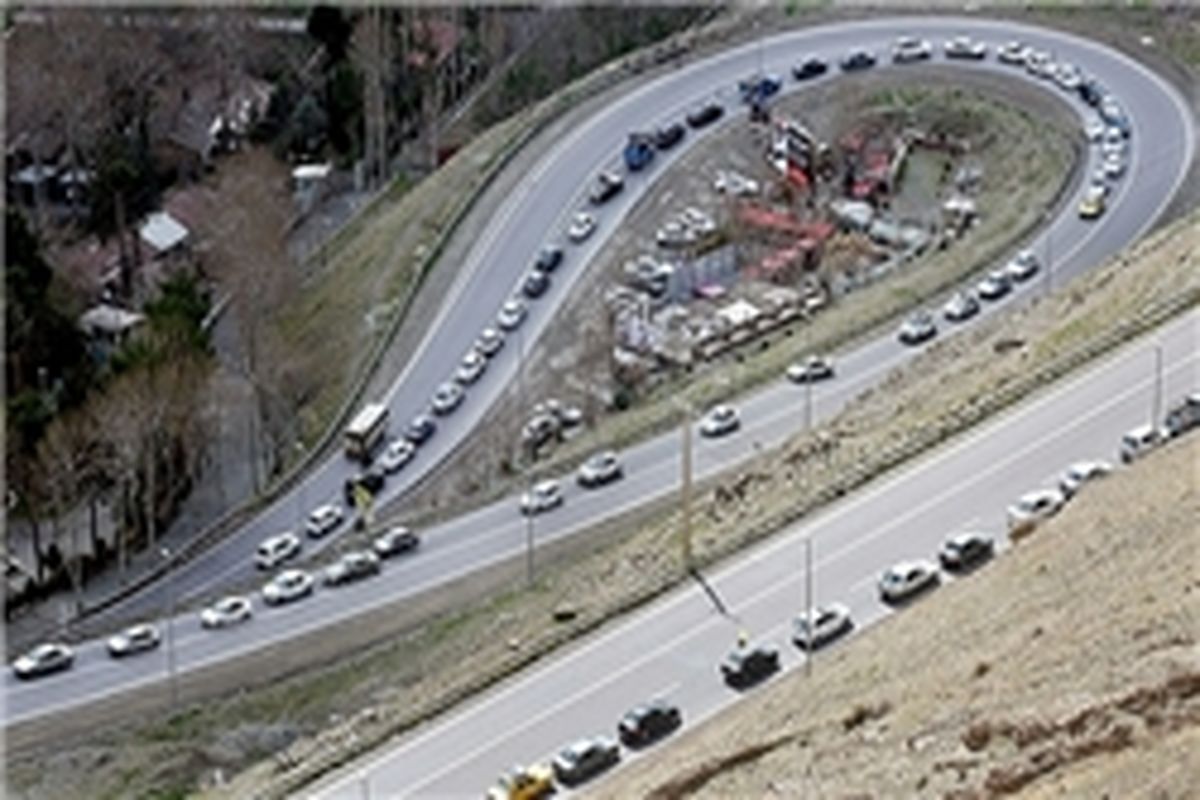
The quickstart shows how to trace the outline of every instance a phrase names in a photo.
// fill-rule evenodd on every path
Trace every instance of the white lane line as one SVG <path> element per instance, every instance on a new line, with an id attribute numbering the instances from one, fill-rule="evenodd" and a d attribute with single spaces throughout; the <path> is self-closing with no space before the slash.
<path id="1" fill-rule="evenodd" d="M 472 708 L 464 710 L 438 728 L 434 727 L 392 752 L 381 754 L 355 773 L 353 780 L 359 781 L 375 768 L 377 763 L 418 747 L 423 741 L 436 735 L 444 735 L 445 731 L 522 690 L 548 672 L 579 660 L 592 651 L 607 644 L 627 629 L 644 623 L 644 618 L 635 618 L 609 633 L 589 643 L 533 674 L 515 682 Z M 835 562 L 864 544 L 880 537 L 916 514 L 956 493 L 962 486 L 976 483 L 1036 449 L 1076 428 L 1137 392 L 1142 392 L 1150 380 L 1146 379 L 1130 386 L 1125 391 L 1084 415 L 1073 417 L 1071 422 L 1051 436 L 1024 448 L 969 480 L 924 503 L 878 530 L 818 560 L 816 566 L 820 568 Z M 697 635 L 708 632 L 719 620 L 710 617 L 690 631 L 669 641 L 612 673 L 599 686 L 604 686 Z M 794 545 L 794 531 L 786 534 L 770 547 L 723 572 L 712 580 L 726 582 L 734 572 L 743 572 L 765 558 L 772 557 L 782 548 Z M 911 478 L 912 474 L 901 476 L 884 487 L 848 504 L 827 517 L 814 520 L 812 527 L 826 526 L 834 519 L 843 516 L 903 479 Z M 1091 374 L 1081 376 L 1066 387 L 1002 422 L 1010 424 L 1053 399 L 1057 399 L 1083 381 L 1096 376 Z M 982 437 L 982 433 L 944 453 L 941 458 L 917 468 L 918 472 L 945 461 Z M 777 590 L 779 581 L 755 593 L 740 604 L 742 610 L 753 606 Z M 683 591 L 656 611 L 655 615 L 663 615 L 694 596 L 689 592 Z M 1187 358 L 1173 364 L 1164 374 L 1170 374 L 1189 365 L 1200 357 L 1200 353 L 1192 353 Z M 346 785 L 350 779 L 337 785 Z"/>

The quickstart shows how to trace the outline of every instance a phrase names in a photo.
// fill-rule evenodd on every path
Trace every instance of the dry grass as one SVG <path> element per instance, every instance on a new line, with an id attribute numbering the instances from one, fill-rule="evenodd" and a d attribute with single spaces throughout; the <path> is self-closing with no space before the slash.
<path id="1" fill-rule="evenodd" d="M 796 672 L 642 761 L 594 794 L 599 797 L 769 797 L 832 796 L 985 798 L 1024 792 L 1037 797 L 1186 797 L 1200 782 L 1200 664 L 1197 635 L 1200 612 L 1200 540 L 1194 535 L 1200 507 L 1195 465 L 1200 462 L 1200 436 L 1180 441 L 1115 478 L 1090 488 L 1084 498 L 987 569 L 895 617 L 831 653 L 812 678 Z M 863 715 L 859 725 L 844 724 L 858 709 L 886 703 L 885 715 Z M 773 746 L 753 760 L 729 764 L 732 755 L 765 745 Z"/>

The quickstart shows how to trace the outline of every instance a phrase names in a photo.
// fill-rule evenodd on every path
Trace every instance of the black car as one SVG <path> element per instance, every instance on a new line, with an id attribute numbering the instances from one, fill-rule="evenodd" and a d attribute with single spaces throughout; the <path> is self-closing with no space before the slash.
<path id="1" fill-rule="evenodd" d="M 657 700 L 633 708 L 622 717 L 618 725 L 618 733 L 622 743 L 629 747 L 640 747 L 661 739 L 681 726 L 682 722 L 682 714 L 678 707 L 663 700 Z"/>
<path id="2" fill-rule="evenodd" d="M 564 253 L 562 247 L 555 245 L 546 245 L 540 250 L 534 265 L 535 269 L 548 274 L 556 270 L 562 261 Z"/>
<path id="3" fill-rule="evenodd" d="M 373 468 L 347 479 L 344 483 L 344 497 L 347 504 L 353 507 L 355 502 L 355 488 L 360 485 L 373 496 L 378 494 L 384 487 L 386 480 L 385 474 L 380 470 Z"/>
<path id="4" fill-rule="evenodd" d="M 983 534 L 977 533 L 963 533 L 949 538 L 943 545 L 939 552 L 939 559 L 942 565 L 948 570 L 966 570 L 987 560 L 993 555 L 994 549 L 993 539 Z"/>
<path id="5" fill-rule="evenodd" d="M 522 284 L 522 292 L 530 299 L 535 299 L 543 295 L 548 289 L 550 285 L 550 279 L 547 273 L 535 268 L 529 272 Z"/>
<path id="6" fill-rule="evenodd" d="M 1089 78 L 1082 81 L 1077 88 L 1077 92 L 1083 101 L 1090 106 L 1095 107 L 1101 103 L 1105 93 L 1104 87 L 1094 78 Z"/>
<path id="7" fill-rule="evenodd" d="M 618 763 L 620 759 L 619 747 L 616 743 L 605 737 L 597 737 L 578 741 L 560 751 L 554 758 L 552 763 L 555 775 L 559 782 L 569 786 L 580 783 Z"/>
<path id="8" fill-rule="evenodd" d="M 723 116 L 724 110 L 723 106 L 714 101 L 709 101 L 703 105 L 689 112 L 686 118 L 688 124 L 694 128 L 700 128 L 706 126 L 715 122 Z"/>
<path id="9" fill-rule="evenodd" d="M 436 424 L 432 418 L 425 414 L 420 414 L 413 418 L 405 430 L 405 438 L 418 445 L 423 443 L 433 436 L 436 430 Z"/>
<path id="10" fill-rule="evenodd" d="M 388 558 L 415 550 L 420 546 L 420 536 L 403 526 L 395 526 L 384 533 L 374 540 L 372 547 L 376 555 L 382 558 Z"/>
<path id="11" fill-rule="evenodd" d="M 843 71 L 855 71 L 868 69 L 874 66 L 876 62 L 875 56 L 871 53 L 862 49 L 853 51 L 841 60 L 840 65 Z"/>
<path id="12" fill-rule="evenodd" d="M 623 190 L 624 182 L 619 175 L 609 172 L 603 172 L 598 176 L 589 196 L 590 202 L 594 205 L 601 205 L 614 197 Z"/>
<path id="13" fill-rule="evenodd" d="M 755 684 L 777 671 L 780 667 L 779 651 L 771 645 L 757 645 L 750 647 L 740 647 L 729 653 L 719 667 L 726 683 L 733 688 L 744 688 Z"/>
<path id="14" fill-rule="evenodd" d="M 800 81 L 812 79 L 826 73 L 828 69 L 828 63 L 820 58 L 813 56 L 798 64 L 792 67 L 792 73 L 795 79 Z"/>
<path id="15" fill-rule="evenodd" d="M 658 128 L 654 134 L 654 142 L 656 147 L 660 150 L 666 150 L 672 148 L 684 138 L 687 129 L 681 124 L 677 122 Z"/>

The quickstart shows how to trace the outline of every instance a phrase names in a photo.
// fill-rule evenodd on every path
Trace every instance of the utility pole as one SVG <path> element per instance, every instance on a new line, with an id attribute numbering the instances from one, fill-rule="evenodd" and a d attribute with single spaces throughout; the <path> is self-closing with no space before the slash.
<path id="1" fill-rule="evenodd" d="M 1154 350 L 1155 354 L 1155 367 L 1154 378 L 1153 401 L 1151 417 L 1151 424 L 1156 427 L 1161 424 L 1162 403 L 1163 385 L 1163 373 L 1162 346 L 1156 343 Z"/>
<path id="2" fill-rule="evenodd" d="M 805 655 L 805 666 L 806 676 L 811 677 L 813 657 L 816 648 L 814 647 L 813 590 L 812 545 L 811 534 L 804 539 L 805 551 L 805 595 L 806 619 L 808 628 L 809 646 Z"/>
<path id="3" fill-rule="evenodd" d="M 172 554 L 169 548 L 163 546 L 159 552 L 167 564 L 166 585 L 168 597 L 168 605 L 166 625 L 167 629 L 167 664 L 170 699 L 170 710 L 173 715 L 178 707 L 178 689 L 176 675 L 175 643 L 174 638 L 173 624 L 175 613 L 175 600 L 174 587 L 172 581 Z"/>
<path id="4" fill-rule="evenodd" d="M 533 507 L 523 508 L 526 525 L 526 578 L 528 587 L 532 588 L 534 584 L 535 567 L 534 558 L 534 511 Z M 518 342 L 518 388 L 519 404 L 522 414 L 528 407 L 526 400 L 525 375 L 525 349 L 523 329 L 518 326 L 517 330 Z M 529 463 L 524 466 L 526 497 L 532 500 L 533 496 L 532 475 L 532 457 Z M 518 436 L 517 452 L 519 458 L 523 447 L 520 430 Z"/>
<path id="5" fill-rule="evenodd" d="M 681 534 L 681 546 L 684 571 L 691 571 L 693 566 L 692 539 L 692 481 L 693 477 L 692 452 L 692 415 L 689 407 L 681 401 L 681 408 L 683 412 L 681 429 L 682 441 L 681 464 L 682 471 L 681 480 L 682 525 Z"/>

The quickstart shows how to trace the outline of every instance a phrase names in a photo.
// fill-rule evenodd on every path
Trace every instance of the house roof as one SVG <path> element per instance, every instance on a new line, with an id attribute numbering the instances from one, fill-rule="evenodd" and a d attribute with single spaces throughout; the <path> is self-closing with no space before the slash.
<path id="1" fill-rule="evenodd" d="M 168 251 L 182 243 L 189 235 L 188 230 L 172 216 L 168 213 L 159 211 L 149 215 L 140 227 L 139 232 L 140 238 L 160 253 Z"/>

